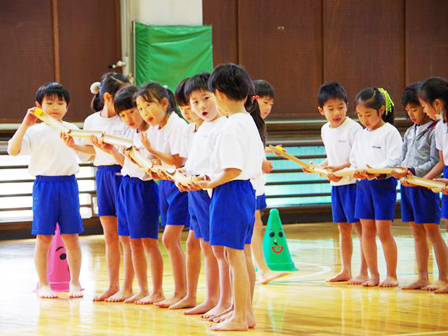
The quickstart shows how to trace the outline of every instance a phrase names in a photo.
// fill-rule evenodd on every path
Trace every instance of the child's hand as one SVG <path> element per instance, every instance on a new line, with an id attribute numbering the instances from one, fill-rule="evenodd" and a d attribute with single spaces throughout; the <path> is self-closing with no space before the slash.
<path id="1" fill-rule="evenodd" d="M 398 179 L 402 178 L 408 175 L 413 175 L 411 169 L 410 171 L 407 167 L 399 166 L 395 169 L 392 169 L 391 174 L 394 177 Z M 402 184 L 403 186 L 403 181 Z"/>
<path id="2" fill-rule="evenodd" d="M 266 174 L 271 172 L 273 169 L 273 164 L 269 161 L 265 159 L 264 161 L 263 159 L 262 168 L 262 172 Z"/>
<path id="3" fill-rule="evenodd" d="M 76 145 L 74 141 L 73 137 L 65 133 L 61 132 L 60 135 L 61 138 L 64 142 L 66 146 L 72 149 L 75 149 L 76 151 Z"/>
<path id="4" fill-rule="evenodd" d="M 370 174 L 368 174 L 366 170 L 361 169 L 357 169 L 353 174 L 353 177 L 359 179 L 368 179 Z"/>
<path id="5" fill-rule="evenodd" d="M 329 173 L 327 176 L 329 180 L 334 182 L 338 182 L 344 177 L 337 176 L 333 175 L 335 174 Z"/>
<path id="6" fill-rule="evenodd" d="M 105 143 L 102 139 L 94 135 L 91 135 L 91 141 L 94 146 L 108 153 L 110 153 L 115 149 L 113 145 Z"/>
<path id="7" fill-rule="evenodd" d="M 202 180 L 202 181 L 195 182 L 193 183 L 201 189 L 209 189 L 213 188 L 213 185 L 211 181 Z"/>
<path id="8" fill-rule="evenodd" d="M 379 174 L 373 174 L 367 173 L 367 170 L 366 172 L 366 176 L 368 177 L 365 177 L 369 180 L 371 180 L 379 177 L 381 175 Z M 366 164 L 367 168 L 372 169 L 374 168 L 368 164 Z"/>
<path id="9" fill-rule="evenodd" d="M 140 135 L 140 140 L 144 147 L 151 153 L 152 147 L 150 143 L 146 132 L 141 132 Z"/>
<path id="10" fill-rule="evenodd" d="M 28 109 L 26 114 L 22 122 L 22 124 L 23 124 L 27 127 L 33 126 L 37 121 L 39 119 L 34 115 L 34 111 L 38 108 L 37 107 L 33 107 L 33 108 Z"/>

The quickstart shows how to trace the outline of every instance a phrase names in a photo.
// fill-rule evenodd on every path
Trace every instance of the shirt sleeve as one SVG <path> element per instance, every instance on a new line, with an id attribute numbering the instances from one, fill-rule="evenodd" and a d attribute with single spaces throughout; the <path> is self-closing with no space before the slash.
<path id="1" fill-rule="evenodd" d="M 244 166 L 245 153 L 244 152 L 244 140 L 241 133 L 234 130 L 223 132 L 220 144 L 219 154 L 222 170 L 233 168 L 243 170 Z"/>
<path id="2" fill-rule="evenodd" d="M 422 177 L 428 173 L 439 161 L 439 156 L 438 151 L 436 147 L 435 140 L 435 132 L 430 132 L 432 133 L 428 136 L 428 140 L 430 143 L 430 154 L 429 161 L 428 161 L 423 164 L 416 167 L 414 167 L 416 176 Z"/>
<path id="3" fill-rule="evenodd" d="M 409 144 L 408 140 L 408 136 L 411 130 L 411 128 L 408 128 L 405 133 L 403 138 L 402 151 L 400 159 L 400 164 L 403 165 L 404 163 L 405 157 L 406 159 L 406 154 L 408 150 L 408 146 Z M 411 167 L 406 167 L 409 168 L 413 168 Z"/>
<path id="4" fill-rule="evenodd" d="M 402 150 L 402 139 L 400 134 L 396 128 L 392 126 L 394 128 L 385 135 L 386 145 L 386 159 L 375 168 L 393 168 L 397 167 L 400 163 L 401 156 Z"/>
<path id="5" fill-rule="evenodd" d="M 182 143 L 183 135 L 184 131 L 187 126 L 186 122 L 179 118 L 179 119 L 172 128 L 169 134 L 168 143 L 169 141 L 170 150 L 170 154 L 173 155 L 180 154 L 182 150 Z"/>
<path id="6" fill-rule="evenodd" d="M 22 144 L 20 150 L 19 155 L 31 155 L 32 151 L 32 147 L 34 131 L 32 128 L 29 128 L 25 133 L 23 138 L 22 140 Z"/>

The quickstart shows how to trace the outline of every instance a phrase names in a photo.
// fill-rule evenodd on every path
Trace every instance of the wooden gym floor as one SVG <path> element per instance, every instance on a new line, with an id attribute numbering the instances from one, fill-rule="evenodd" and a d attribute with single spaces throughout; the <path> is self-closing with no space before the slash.
<path id="1" fill-rule="evenodd" d="M 242 334 L 251 335 L 448 335 L 448 295 L 437 295 L 428 292 L 394 289 L 365 288 L 340 284 L 329 284 L 324 281 L 339 270 L 340 264 L 337 228 L 333 224 L 285 225 L 286 234 L 293 259 L 300 271 L 267 285 L 257 285 L 255 291 L 255 310 L 258 324 L 256 328 Z M 85 297 L 81 299 L 68 299 L 65 292 L 56 300 L 39 300 L 33 292 L 37 279 L 33 263 L 34 240 L 8 241 L 0 242 L 0 335 L 195 335 L 218 334 L 209 330 L 209 323 L 196 316 L 184 316 L 182 311 L 171 311 L 152 306 L 141 306 L 119 303 L 93 303 L 92 298 L 108 286 L 102 236 L 81 237 L 83 256 L 83 264 L 81 276 Z M 416 271 L 412 237 L 409 227 L 399 223 L 393 230 L 398 246 L 398 273 L 401 284 L 411 283 Z M 165 261 L 164 284 L 165 294 L 170 295 L 174 288 L 167 256 L 162 246 Z M 354 271 L 359 267 L 359 243 L 356 238 L 353 262 Z M 204 276 L 201 272 L 198 294 L 199 302 L 204 299 Z M 385 263 L 379 243 L 380 274 L 385 275 Z M 432 255 L 429 270 L 431 278 L 437 276 L 437 269 Z M 232 335 L 237 333 L 229 332 L 224 335 Z"/>

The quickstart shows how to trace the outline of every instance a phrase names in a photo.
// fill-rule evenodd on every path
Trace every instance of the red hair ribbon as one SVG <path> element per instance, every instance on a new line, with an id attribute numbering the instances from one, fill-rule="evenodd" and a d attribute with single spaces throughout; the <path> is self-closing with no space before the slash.
<path id="1" fill-rule="evenodd" d="M 259 96 L 258 95 L 254 95 L 253 97 L 252 95 L 252 100 L 254 100 L 254 101 L 259 99 Z"/>

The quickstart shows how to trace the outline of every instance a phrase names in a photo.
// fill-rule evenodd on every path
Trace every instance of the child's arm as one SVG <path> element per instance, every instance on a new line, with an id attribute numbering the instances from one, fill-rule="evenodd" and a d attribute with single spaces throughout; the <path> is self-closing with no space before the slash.
<path id="1" fill-rule="evenodd" d="M 61 133 L 61 137 L 66 145 L 70 148 L 76 151 L 93 156 L 97 155 L 96 154 L 94 147 L 91 145 L 82 145 L 78 144 L 74 141 L 73 137 L 68 134 Z"/>
<path id="2" fill-rule="evenodd" d="M 445 165 L 443 157 L 443 152 L 439 150 L 439 161 L 424 177 L 424 178 L 429 179 L 433 179 L 440 176 L 440 175 L 443 171 L 445 167 Z"/>
<path id="3" fill-rule="evenodd" d="M 164 162 L 169 165 L 176 166 L 174 167 L 179 168 L 183 165 L 184 159 L 177 154 L 173 155 L 161 152 L 153 148 L 150 143 L 146 132 L 142 132 L 141 134 L 140 132 L 140 139 L 145 148 L 149 151 L 148 152 L 160 160 Z"/>
<path id="4" fill-rule="evenodd" d="M 215 180 L 211 181 L 200 181 L 195 183 L 203 189 L 210 189 L 226 183 L 231 181 L 240 175 L 242 171 L 240 169 L 234 168 L 226 168 Z"/>
<path id="5" fill-rule="evenodd" d="M 26 115 L 21 124 L 13 136 L 8 142 L 8 146 L 7 151 L 9 155 L 14 156 L 18 155 L 20 153 L 24 136 L 29 127 L 34 125 L 38 119 L 34 114 L 35 107 L 27 110 Z"/>

